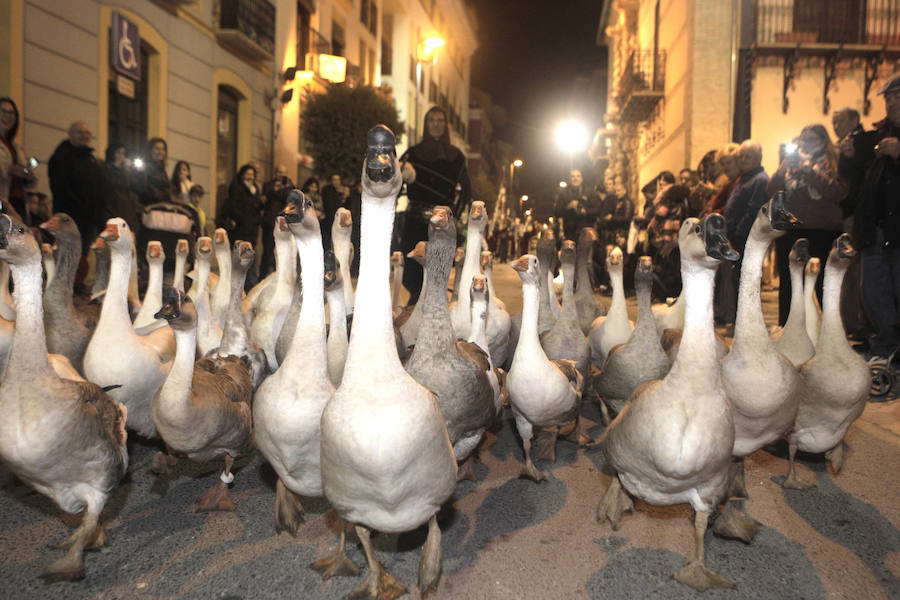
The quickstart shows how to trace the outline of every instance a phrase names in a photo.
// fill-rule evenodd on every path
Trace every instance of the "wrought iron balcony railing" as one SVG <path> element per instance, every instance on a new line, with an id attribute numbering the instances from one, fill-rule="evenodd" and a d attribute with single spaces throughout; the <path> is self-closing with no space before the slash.
<path id="1" fill-rule="evenodd" d="M 649 118 L 658 102 L 664 97 L 665 89 L 665 70 L 666 56 L 665 51 L 634 51 L 627 61 L 621 82 L 619 103 L 622 108 L 623 119 L 630 121 L 643 121 Z"/>
<path id="2" fill-rule="evenodd" d="M 757 45 L 771 45 L 809 43 L 832 44 L 858 44 L 882 46 L 900 46 L 900 3 L 895 0 L 752 0 L 753 29 L 752 38 Z"/>
<path id="3" fill-rule="evenodd" d="M 275 6 L 267 0 L 221 0 L 218 24 L 216 32 L 220 42 L 254 60 L 265 61 L 270 60 L 274 57 L 275 35 Z"/>

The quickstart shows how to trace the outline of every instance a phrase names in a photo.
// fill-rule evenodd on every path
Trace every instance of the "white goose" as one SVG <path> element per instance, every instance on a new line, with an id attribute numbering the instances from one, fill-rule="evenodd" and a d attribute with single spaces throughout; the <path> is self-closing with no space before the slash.
<path id="1" fill-rule="evenodd" d="M 688 218 L 694 232 L 681 247 L 681 272 L 687 307 L 681 347 L 671 370 L 664 379 L 645 383 L 633 393 L 624 409 L 606 430 L 599 443 L 613 477 L 597 509 L 597 520 L 609 519 L 614 531 L 618 526 L 622 513 L 632 509 L 633 503 L 623 489 L 653 505 L 661 506 L 688 503 L 695 509 L 694 550 L 686 565 L 675 573 L 675 580 L 701 591 L 714 587 L 733 587 L 732 583 L 705 566 L 704 540 L 709 516 L 726 493 L 734 434 L 731 411 L 721 383 L 720 366 L 715 351 L 712 304 L 714 278 L 719 259 L 736 260 L 738 256 L 725 239 L 725 220 L 720 214 L 710 214 L 701 222 Z"/>
<path id="2" fill-rule="evenodd" d="M 289 309 L 296 277 L 296 261 L 291 232 L 283 217 L 277 217 L 274 229 L 276 260 L 276 279 L 273 291 L 259 306 L 250 329 L 250 340 L 265 351 L 269 370 L 274 372 L 278 367 L 278 361 L 276 357 L 276 343 Z"/>
<path id="3" fill-rule="evenodd" d="M 813 345 L 817 344 L 820 333 L 822 314 L 822 310 L 819 304 L 818 297 L 816 293 L 816 284 L 821 271 L 821 263 L 818 257 L 811 257 L 807 263 L 804 276 L 804 304 L 805 324 L 808 335 Z"/>
<path id="4" fill-rule="evenodd" d="M 332 227 L 332 244 L 335 255 L 340 265 L 345 299 L 345 307 L 347 314 L 352 316 L 354 311 L 354 298 L 355 294 L 352 282 L 350 268 L 353 257 L 352 231 L 353 221 L 351 212 L 345 208 L 341 207 L 337 209 Z"/>
<path id="5" fill-rule="evenodd" d="M 102 386 L 121 386 L 108 392 L 111 396 L 128 407 L 128 427 L 144 437 L 156 437 L 150 409 L 152 399 L 164 381 L 171 367 L 171 358 L 174 354 L 174 337 L 168 328 L 158 330 L 149 336 L 140 336 L 133 330 L 128 312 L 127 294 L 134 236 L 124 218 L 111 218 L 101 235 L 110 249 L 111 259 L 110 278 L 99 321 L 84 356 L 84 372 L 87 379 Z"/>
<path id="6" fill-rule="evenodd" d="M 328 366 L 329 379 L 334 386 L 339 386 L 342 379 L 349 344 L 346 313 L 344 304 L 343 285 L 339 265 L 333 251 L 325 251 L 325 270 L 324 274 L 325 294 L 329 311 L 329 322 L 327 342 Z"/>
<path id="7" fill-rule="evenodd" d="M 188 295 L 193 302 L 197 313 L 197 351 L 203 357 L 221 345 L 222 331 L 215 323 L 212 317 L 208 285 L 210 273 L 212 249 L 213 247 L 211 238 L 202 235 L 197 241 L 195 248 L 196 268 L 196 275 Z"/>
<path id="8" fill-rule="evenodd" d="M 95 260 L 95 275 L 92 283 L 91 294 L 90 298 L 91 302 L 102 302 L 102 299 L 108 285 L 110 266 L 110 255 L 109 250 L 104 240 L 98 237 L 89 247 L 94 252 Z"/>
<path id="9" fill-rule="evenodd" d="M 732 409 L 735 433 L 733 455 L 736 460 L 730 494 L 737 497 L 746 497 L 747 491 L 744 485 L 744 457 L 781 438 L 789 431 L 797 412 L 800 375 L 790 361 L 777 351 L 768 334 L 761 306 L 760 287 L 764 258 L 772 242 L 797 223 L 797 219 L 785 209 L 784 193 L 779 192 L 761 207 L 749 233 L 742 262 L 737 311 L 732 349 L 722 362 L 722 382 Z M 734 537 L 749 542 L 758 530 L 758 525 L 738 512 L 732 503 L 727 503 L 723 519 L 716 521 L 715 532 L 726 537 Z"/>
<path id="10" fill-rule="evenodd" d="M 804 489 L 817 485 L 797 478 L 794 467 L 795 454 L 798 449 L 814 453 L 825 453 L 835 473 L 839 472 L 843 464 L 843 439 L 850 425 L 862 412 L 868 399 L 871 382 L 871 374 L 868 364 L 850 346 L 846 337 L 840 313 L 840 293 L 844 276 L 855 252 L 849 234 L 842 234 L 835 242 L 827 260 L 823 293 L 824 308 L 820 333 L 815 356 L 801 367 L 802 382 L 799 394 L 799 408 L 793 428 L 788 437 L 790 465 L 788 476 L 783 485 L 789 488 Z"/>
<path id="11" fill-rule="evenodd" d="M 460 279 L 460 285 L 463 289 L 468 290 L 472 277 L 480 272 L 481 245 L 484 231 L 488 221 L 484 203 L 480 201 L 473 201 L 469 213 L 465 254 Z M 450 308 L 453 328 L 459 338 L 468 339 L 471 319 L 470 304 L 470 295 L 466 293 L 460 293 L 455 304 L 451 304 Z"/>
<path id="12" fill-rule="evenodd" d="M 511 319 L 504 303 L 495 294 L 492 275 L 493 263 L 493 254 L 487 250 L 481 252 L 481 267 L 484 273 L 488 288 L 490 309 L 487 316 L 486 333 L 493 363 L 500 365 L 506 363 L 511 325 Z"/>
<path id="13" fill-rule="evenodd" d="M 531 445 L 534 427 L 565 428 L 570 432 L 576 428 L 581 399 L 583 377 L 571 360 L 548 360 L 538 337 L 538 316 L 541 291 L 541 279 L 545 280 L 537 256 L 525 255 L 511 263 L 512 268 L 518 272 L 522 281 L 523 305 L 521 330 L 510 370 L 506 380 L 510 403 L 515 417 L 516 427 L 523 441 L 525 465 L 521 474 L 538 482 L 546 478 L 545 474 L 537 470 L 531 459 Z M 538 457 L 552 462 L 555 458 L 556 431 L 552 436 L 539 438 L 542 443 L 538 448 Z"/>
<path id="14" fill-rule="evenodd" d="M 379 597 L 395 597 L 406 590 L 377 560 L 370 538 L 370 529 L 392 533 L 410 531 L 428 521 L 428 534 L 419 568 L 419 588 L 423 595 L 437 586 L 441 569 L 441 535 L 435 514 L 455 488 L 457 469 L 447 430 L 434 394 L 419 384 L 404 370 L 397 354 L 390 311 L 389 260 L 395 201 L 402 182 L 393 133 L 379 125 L 368 134 L 368 148 L 362 179 L 361 263 L 357 291 L 359 298 L 342 382 L 322 414 L 322 480 L 326 497 L 342 518 L 355 525 L 369 564 L 369 574 L 353 593 Z"/>
<path id="15" fill-rule="evenodd" d="M 216 228 L 213 240 L 218 272 L 218 279 L 211 296 L 211 307 L 214 323 L 220 328 L 224 329 L 227 314 L 230 301 L 231 287 L 231 264 L 232 258 L 229 237 L 224 228 Z"/>
<path id="16" fill-rule="evenodd" d="M 470 290 L 472 300 L 471 306 L 472 316 L 472 323 L 468 342 L 475 344 L 485 352 L 491 367 L 485 372 L 494 394 L 494 407 L 497 415 L 501 412 L 503 402 L 503 389 L 501 383 L 502 376 L 499 370 L 495 367 L 491 357 L 486 334 L 486 325 L 491 307 L 488 281 L 485 275 L 474 275 Z"/>
<path id="17" fill-rule="evenodd" d="M 633 324 L 628 318 L 623 276 L 624 261 L 621 249 L 616 246 L 610 253 L 607 259 L 607 266 L 612 288 L 612 298 L 608 313 L 595 319 L 591 326 L 589 337 L 591 345 L 591 361 L 594 366 L 602 368 L 610 351 L 614 346 L 627 342 L 633 331 Z"/>
<path id="18" fill-rule="evenodd" d="M 44 569 L 45 575 L 52 578 L 79 579 L 84 577 L 83 550 L 103 546 L 108 538 L 99 521 L 99 516 L 111 492 L 125 472 L 128 462 L 125 431 L 126 409 L 93 383 L 71 381 L 59 378 L 51 368 L 45 343 L 42 311 L 41 253 L 33 236 L 22 226 L 15 224 L 5 215 L 0 215 L 0 259 L 7 261 L 13 270 L 16 303 L 19 307 L 8 372 L 0 385 L 0 456 L 5 468 L 36 490 L 52 499 L 66 512 L 71 514 L 84 513 L 80 525 L 60 547 L 67 549 L 66 555 Z"/>
<path id="19" fill-rule="evenodd" d="M 793 245 L 788 258 L 791 283 L 791 301 L 789 315 L 783 328 L 772 336 L 776 349 L 784 355 L 795 367 L 799 367 L 813 356 L 815 352 L 815 347 L 809 337 L 806 328 L 803 275 L 805 266 L 810 257 L 809 252 L 809 241 L 805 238 L 800 238 Z"/>
<path id="20" fill-rule="evenodd" d="M 189 242 L 185 239 L 179 239 L 176 244 L 175 253 L 175 266 L 172 286 L 176 289 L 183 293 L 185 292 L 184 283 L 186 265 L 189 252 Z"/>
<path id="21" fill-rule="evenodd" d="M 140 309 L 133 323 L 134 331 L 140 335 L 145 335 L 166 326 L 166 321 L 162 319 L 156 319 L 154 315 L 162 305 L 163 269 L 165 258 L 163 246 L 159 241 L 151 241 L 147 243 L 146 256 L 149 272 L 147 285 Z"/>

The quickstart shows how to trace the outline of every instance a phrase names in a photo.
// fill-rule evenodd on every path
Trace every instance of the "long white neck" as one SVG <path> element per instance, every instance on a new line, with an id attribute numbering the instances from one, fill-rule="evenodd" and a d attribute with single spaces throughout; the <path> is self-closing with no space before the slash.
<path id="1" fill-rule="evenodd" d="M 733 346 L 738 348 L 750 343 L 755 349 L 766 348 L 774 352 L 774 346 L 770 339 L 766 328 L 761 304 L 760 287 L 764 257 L 772 240 L 762 238 L 752 230 L 745 246 L 741 267 L 738 304 L 735 326 L 734 342 Z"/>
<path id="2" fill-rule="evenodd" d="M 336 287 L 325 291 L 329 312 L 329 322 L 328 335 L 326 344 L 328 351 L 328 364 L 329 378 L 336 387 L 342 379 L 348 341 L 346 314 L 342 287 Z"/>
<path id="3" fill-rule="evenodd" d="M 609 270 L 609 276 L 612 289 L 612 294 L 610 306 L 607 316 L 607 320 L 612 319 L 626 320 L 628 319 L 623 276 L 622 264 L 621 262 L 613 268 Z"/>
<path id="4" fill-rule="evenodd" d="M 470 313 L 471 298 L 467 292 L 474 276 L 479 273 L 483 228 L 470 223 L 467 232 L 467 238 L 465 254 L 461 275 L 459 281 L 459 289 L 453 324 L 462 330 L 456 331 L 456 335 L 465 339 L 468 338 L 467 326 L 471 318 Z"/>
<path id="5" fill-rule="evenodd" d="M 354 293 L 350 271 L 351 240 L 349 230 L 345 235 L 342 231 L 340 235 L 333 235 L 333 239 L 332 243 L 336 257 L 339 261 L 340 271 L 342 277 L 345 308 L 348 315 L 354 313 Z"/>
<path id="6" fill-rule="evenodd" d="M 17 308 L 15 327 L 6 372 L 21 378 L 28 378 L 36 376 L 54 376 L 49 361 L 46 343 L 42 306 L 42 270 L 40 258 L 20 266 L 10 265 L 15 286 L 13 295 Z"/>
<path id="7" fill-rule="evenodd" d="M 110 248 L 110 275 L 106 293 L 102 305 L 98 328 L 114 328 L 124 327 L 131 328 L 131 321 L 128 309 L 129 280 L 132 267 L 132 253 L 130 248 Z"/>
<path id="8" fill-rule="evenodd" d="M 847 264 L 840 264 L 834 260 L 829 260 L 825 269 L 823 288 L 823 309 L 821 323 L 821 327 L 816 345 L 816 353 L 823 352 L 833 352 L 838 350 L 842 352 L 853 352 L 846 337 L 840 312 L 840 296 L 842 284 L 847 268 Z"/>
<path id="9" fill-rule="evenodd" d="M 218 270 L 218 282 L 217 286 L 224 284 L 224 289 L 230 292 L 231 276 L 231 253 L 227 245 L 223 244 L 216 244 L 214 247 L 214 253 L 216 258 Z"/>
<path id="10" fill-rule="evenodd" d="M 790 310 L 788 318 L 785 323 L 784 330 L 786 332 L 790 330 L 801 329 L 805 332 L 805 310 L 803 294 L 803 266 L 802 264 L 792 260 L 790 264 L 791 295 Z"/>
<path id="11" fill-rule="evenodd" d="M 486 334 L 486 325 L 488 306 L 487 299 L 479 297 L 475 299 L 471 302 L 471 325 L 470 334 L 467 341 L 475 344 L 485 352 L 490 358 L 490 352 Z"/>
<path id="12" fill-rule="evenodd" d="M 184 285 L 185 269 L 187 257 L 186 255 L 178 253 L 175 259 L 175 266 L 173 280 L 173 287 L 179 291 L 184 292 Z"/>
<path id="13" fill-rule="evenodd" d="M 324 377 L 327 372 L 327 357 L 325 335 L 324 300 L 324 254 L 320 236 L 295 235 L 296 246 L 301 262 L 301 278 L 303 293 L 303 300 L 292 341 L 281 368 L 296 369 L 299 361 L 303 362 L 306 368 L 311 368 Z"/>
<path id="14" fill-rule="evenodd" d="M 681 377 L 701 378 L 700 384 L 720 386 L 720 368 L 715 349 L 716 343 L 713 321 L 713 292 L 716 269 L 703 267 L 695 264 L 685 264 L 683 259 L 682 270 L 683 289 L 685 296 L 686 308 L 684 328 L 678 353 L 666 380 L 676 380 Z"/>
<path id="15" fill-rule="evenodd" d="M 542 348 L 539 340 L 538 321 L 541 290 L 538 282 L 523 281 L 522 287 L 523 301 L 522 316 L 520 334 L 513 361 L 522 353 L 539 351 L 546 356 Z"/>
<path id="16" fill-rule="evenodd" d="M 196 350 L 197 329 L 195 324 L 187 330 L 173 330 L 176 344 L 176 351 L 171 368 L 159 393 L 159 401 L 164 402 L 168 408 L 178 408 L 185 409 L 189 408 L 192 395 L 191 390 Z"/>
<path id="17" fill-rule="evenodd" d="M 275 294 L 280 296 L 291 296 L 296 278 L 296 243 L 291 235 L 290 239 L 275 237 L 276 247 L 276 281 Z"/>
<path id="18" fill-rule="evenodd" d="M 404 371 L 397 354 L 392 322 L 389 285 L 390 253 L 391 236 L 394 218 L 394 204 L 392 199 L 380 199 L 371 196 L 364 190 L 362 196 L 360 266 L 357 290 L 361 303 L 356 306 L 343 382 L 367 380 L 376 372 L 379 378 L 403 377 Z"/>
<path id="19" fill-rule="evenodd" d="M 208 288 L 208 283 L 210 271 L 210 263 L 209 256 L 198 256 L 197 261 L 197 275 L 192 285 L 189 295 L 194 303 L 198 317 L 197 318 L 198 327 L 203 324 L 208 326 L 212 324 L 212 318 Z"/>
<path id="20" fill-rule="evenodd" d="M 805 323 L 809 337 L 814 344 L 816 344 L 820 334 L 820 328 L 821 312 L 819 306 L 815 288 L 818 277 L 818 272 L 806 271 L 804 278 L 804 305 Z"/>
<path id="21" fill-rule="evenodd" d="M 592 265 L 591 253 L 592 247 L 588 244 L 578 248 L 578 252 L 576 257 L 575 274 L 575 293 L 578 298 L 590 298 L 593 302 L 593 290 L 591 284 L 590 269 Z"/>
<path id="22" fill-rule="evenodd" d="M 138 316 L 149 321 L 153 321 L 153 315 L 161 308 L 162 304 L 163 268 L 163 261 L 156 259 L 149 262 L 148 283 L 145 292 L 140 311 Z"/>

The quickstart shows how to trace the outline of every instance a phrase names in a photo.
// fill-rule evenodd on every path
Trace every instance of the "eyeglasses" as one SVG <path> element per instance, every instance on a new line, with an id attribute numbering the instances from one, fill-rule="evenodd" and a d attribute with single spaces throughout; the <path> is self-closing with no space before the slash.
<path id="1" fill-rule="evenodd" d="M 9 115 L 15 115 L 16 111 L 12 109 L 0 109 L 0 114 Z"/>

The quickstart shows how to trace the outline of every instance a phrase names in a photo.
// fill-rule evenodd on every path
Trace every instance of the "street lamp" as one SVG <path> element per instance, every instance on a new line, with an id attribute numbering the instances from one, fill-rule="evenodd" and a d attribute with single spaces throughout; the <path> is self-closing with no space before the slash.
<path id="1" fill-rule="evenodd" d="M 523 161 L 517 158 L 512 161 L 509 166 L 509 184 L 508 193 L 512 196 L 515 192 L 513 184 L 514 184 L 515 168 L 523 166 Z M 515 216 L 521 216 L 521 210 L 520 210 Z"/>
<path id="2" fill-rule="evenodd" d="M 559 187 L 562 189 L 568 188 L 567 187 L 567 182 L 563 180 L 562 179 L 559 183 Z"/>
<path id="3" fill-rule="evenodd" d="M 570 169 L 573 168 L 573 157 L 574 153 L 584 148 L 587 141 L 587 133 L 585 127 L 580 123 L 570 120 L 559 124 L 556 130 L 556 136 L 557 142 L 561 149 L 569 155 L 570 163 Z"/>
<path id="4" fill-rule="evenodd" d="M 424 64 L 428 63 L 434 64 L 437 60 L 437 50 L 443 47 L 447 43 L 443 39 L 437 36 L 431 36 L 421 41 L 418 45 L 416 55 L 416 63 L 415 67 L 416 81 L 415 106 L 415 127 L 418 128 L 420 123 L 420 108 L 419 110 Z M 417 141 L 421 140 L 424 134 L 424 129 L 419 133 Z"/>

